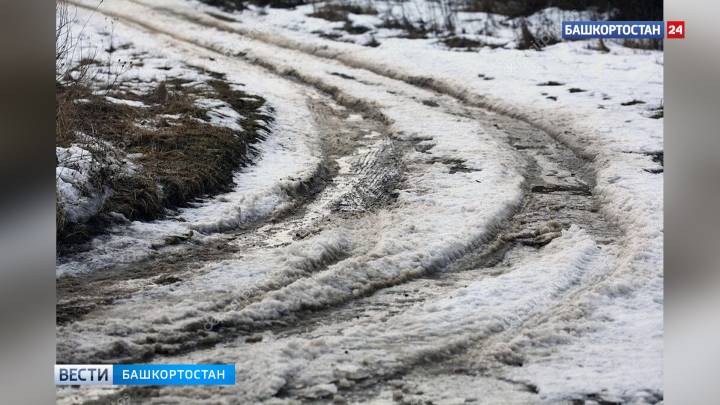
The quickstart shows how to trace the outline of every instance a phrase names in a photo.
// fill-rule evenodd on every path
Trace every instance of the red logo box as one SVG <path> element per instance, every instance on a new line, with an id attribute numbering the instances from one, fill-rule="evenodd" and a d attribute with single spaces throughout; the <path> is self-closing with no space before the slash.
<path id="1" fill-rule="evenodd" d="M 668 39 L 683 39 L 685 36 L 685 21 L 666 21 L 666 35 Z"/>

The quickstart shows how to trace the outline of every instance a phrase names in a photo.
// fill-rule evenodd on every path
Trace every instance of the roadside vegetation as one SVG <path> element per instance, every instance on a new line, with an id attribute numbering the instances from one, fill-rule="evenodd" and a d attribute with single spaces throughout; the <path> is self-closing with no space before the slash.
<path id="1" fill-rule="evenodd" d="M 292 8 L 309 3 L 304 0 L 199 0 L 203 3 L 220 8 L 226 11 L 234 11 L 247 9 L 249 4 L 261 7 L 286 8 Z"/>
<path id="2" fill-rule="evenodd" d="M 544 47 L 561 41 L 559 21 L 556 14 L 551 19 L 545 11 L 555 9 L 574 17 L 581 15 L 584 19 L 645 20 L 663 20 L 662 0 L 419 0 L 329 0 L 325 1 L 289 0 L 200 0 L 207 4 L 219 7 L 226 11 L 244 10 L 250 7 L 293 8 L 305 4 L 312 8 L 308 16 L 342 24 L 333 31 L 319 31 L 315 34 L 334 40 L 343 41 L 349 40 L 343 33 L 364 37 L 356 42 L 369 46 L 378 46 L 377 35 L 378 28 L 398 31 L 396 36 L 415 39 L 437 38 L 441 44 L 450 49 L 469 50 L 485 47 L 495 48 L 510 45 L 515 48 L 540 50 Z M 647 49 L 662 49 L 662 40 L 620 40 L 616 42 L 627 47 Z M 504 41 L 486 39 L 498 36 L 499 31 L 513 30 L 514 37 Z M 377 16 L 376 24 L 365 18 L 358 23 L 353 16 Z"/>
<path id="3" fill-rule="evenodd" d="M 464 2 L 463 10 L 468 11 L 484 12 L 500 14 L 512 17 L 526 17 L 549 7 L 556 7 L 562 10 L 582 10 L 595 9 L 601 11 L 610 11 L 615 10 L 615 18 L 622 20 L 662 20 L 663 0 L 545 0 L 468 0 Z"/>
<path id="4" fill-rule="evenodd" d="M 255 153 L 253 145 L 267 133 L 271 118 L 262 98 L 243 92 L 222 75 L 186 66 L 185 71 L 196 71 L 197 80 L 166 75 L 164 80 L 142 83 L 127 81 L 123 75 L 143 65 L 143 59 L 121 62 L 112 56 L 115 49 L 93 49 L 72 27 L 77 25 L 67 4 L 60 0 L 58 4 L 56 42 L 56 78 L 57 230 L 58 246 L 61 251 L 73 248 L 117 222 L 158 219 L 198 198 L 229 190 L 233 184 L 233 173 L 242 166 L 249 164 Z"/>

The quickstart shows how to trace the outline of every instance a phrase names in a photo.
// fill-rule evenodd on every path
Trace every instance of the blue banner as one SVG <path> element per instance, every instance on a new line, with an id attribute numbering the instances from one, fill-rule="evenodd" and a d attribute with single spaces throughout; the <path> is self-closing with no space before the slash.
<path id="1" fill-rule="evenodd" d="M 235 385 L 235 366 L 231 364 L 122 364 L 113 366 L 113 385 Z"/>
<path id="2" fill-rule="evenodd" d="M 563 21 L 562 26 L 562 38 L 565 39 L 621 38 L 626 39 L 662 39 L 664 36 L 664 25 L 662 21 Z"/>

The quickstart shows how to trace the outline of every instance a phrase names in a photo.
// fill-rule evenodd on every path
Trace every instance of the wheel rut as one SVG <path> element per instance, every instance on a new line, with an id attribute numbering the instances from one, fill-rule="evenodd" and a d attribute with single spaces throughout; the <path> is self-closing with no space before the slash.
<path id="1" fill-rule="evenodd" d="M 59 300 L 56 308 L 58 325 L 74 322 L 88 314 L 145 290 L 159 286 L 173 284 L 195 276 L 208 264 L 229 259 L 249 246 L 281 246 L 315 233 L 320 226 L 329 226 L 339 213 L 348 217 L 360 215 L 365 212 L 393 202 L 383 190 L 392 188 L 402 179 L 400 163 L 393 155 L 392 141 L 387 139 L 385 125 L 371 120 L 348 122 L 347 118 L 355 112 L 326 99 L 309 100 L 323 135 L 322 152 L 324 157 L 322 167 L 317 174 L 291 192 L 294 197 L 294 204 L 262 222 L 250 223 L 240 228 L 213 234 L 209 241 L 196 241 L 192 239 L 178 245 L 159 247 L 150 257 L 131 264 L 123 264 L 92 272 L 58 277 L 56 289 Z M 347 161 L 360 167 L 347 173 L 340 173 L 339 162 Z M 361 185 L 362 193 L 353 193 L 356 185 Z M 363 151 L 358 150 L 376 144 L 374 148 Z M 322 269 L 327 263 L 315 268 Z"/>

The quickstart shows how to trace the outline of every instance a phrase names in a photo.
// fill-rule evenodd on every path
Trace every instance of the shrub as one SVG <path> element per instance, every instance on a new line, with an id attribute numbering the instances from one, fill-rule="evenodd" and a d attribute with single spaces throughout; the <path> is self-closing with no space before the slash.
<path id="1" fill-rule="evenodd" d="M 520 31 L 518 37 L 517 44 L 517 48 L 523 50 L 537 47 L 537 42 L 534 36 L 529 29 L 527 24 L 525 20 L 522 20 L 520 24 Z"/>
<path id="2" fill-rule="evenodd" d="M 477 11 L 501 14 L 513 17 L 519 17 L 528 16 L 548 7 L 557 7 L 564 10 L 586 10 L 592 8 L 600 10 L 616 10 L 615 18 L 621 20 L 663 20 L 663 0 L 657 0 L 468 0 L 463 7 L 468 11 Z"/>
<path id="3" fill-rule="evenodd" d="M 300 5 L 306 4 L 305 0 L 199 0 L 202 2 L 211 6 L 220 8 L 227 12 L 240 11 L 246 9 L 248 4 L 251 4 L 263 7 L 268 6 L 274 8 L 293 8 Z"/>

